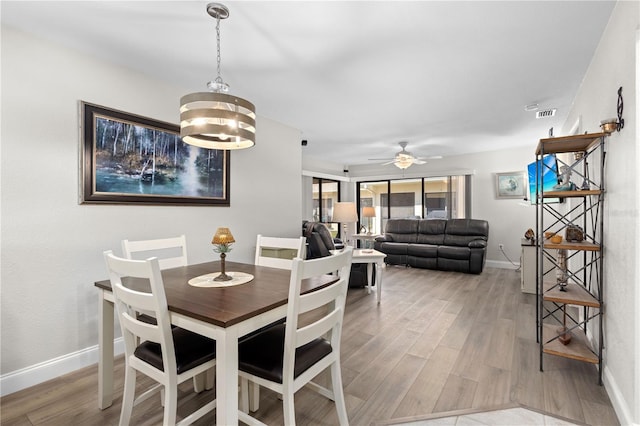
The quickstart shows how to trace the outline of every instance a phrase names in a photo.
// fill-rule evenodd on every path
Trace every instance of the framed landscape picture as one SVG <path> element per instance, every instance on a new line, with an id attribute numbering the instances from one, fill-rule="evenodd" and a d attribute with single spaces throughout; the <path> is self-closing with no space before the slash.
<path id="1" fill-rule="evenodd" d="M 230 202 L 230 156 L 229 151 L 204 149 L 186 144 L 180 138 L 179 126 L 88 103 L 81 101 L 81 176 L 80 203 L 126 203 L 229 206 Z"/>
<path id="2" fill-rule="evenodd" d="M 523 199 L 527 196 L 528 181 L 526 179 L 524 172 L 507 172 L 505 173 L 496 173 L 496 194 L 497 198 L 502 199 L 518 198 Z"/>

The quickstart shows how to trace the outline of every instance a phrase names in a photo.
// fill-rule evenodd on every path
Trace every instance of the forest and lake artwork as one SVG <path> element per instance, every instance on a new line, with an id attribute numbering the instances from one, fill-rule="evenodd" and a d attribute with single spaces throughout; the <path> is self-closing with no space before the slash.
<path id="1" fill-rule="evenodd" d="M 151 119 L 82 102 L 83 128 L 83 167 L 81 203 L 129 203 L 229 205 L 229 151 L 203 149 L 182 142 L 177 125 Z"/>

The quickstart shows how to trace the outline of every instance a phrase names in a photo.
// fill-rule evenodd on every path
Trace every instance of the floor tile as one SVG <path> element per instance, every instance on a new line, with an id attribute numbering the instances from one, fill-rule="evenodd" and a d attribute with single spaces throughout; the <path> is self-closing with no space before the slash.
<path id="1" fill-rule="evenodd" d="M 501 410 L 497 410 L 454 416 L 414 421 L 406 423 L 398 423 L 398 425 L 405 426 L 577 426 L 577 424 L 524 408 L 519 407 Z"/>

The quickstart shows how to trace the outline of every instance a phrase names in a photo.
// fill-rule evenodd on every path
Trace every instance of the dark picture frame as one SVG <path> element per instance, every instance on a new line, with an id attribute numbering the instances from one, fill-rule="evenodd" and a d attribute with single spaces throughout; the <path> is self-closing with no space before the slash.
<path id="1" fill-rule="evenodd" d="M 169 123 L 81 101 L 80 106 L 81 124 L 81 173 L 80 204 L 136 204 L 230 206 L 230 153 L 226 150 L 211 150 L 188 145 L 181 140 L 179 126 Z"/>

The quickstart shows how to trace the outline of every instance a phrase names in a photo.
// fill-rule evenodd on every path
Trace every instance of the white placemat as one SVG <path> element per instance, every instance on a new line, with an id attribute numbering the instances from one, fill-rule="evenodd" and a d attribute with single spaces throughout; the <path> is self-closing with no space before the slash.
<path id="1" fill-rule="evenodd" d="M 253 280 L 254 276 L 250 274 L 242 272 L 227 272 L 225 273 L 233 279 L 226 281 L 214 281 L 214 278 L 220 275 L 220 272 L 215 272 L 190 279 L 188 283 L 193 286 L 200 287 L 227 287 L 247 283 Z"/>

